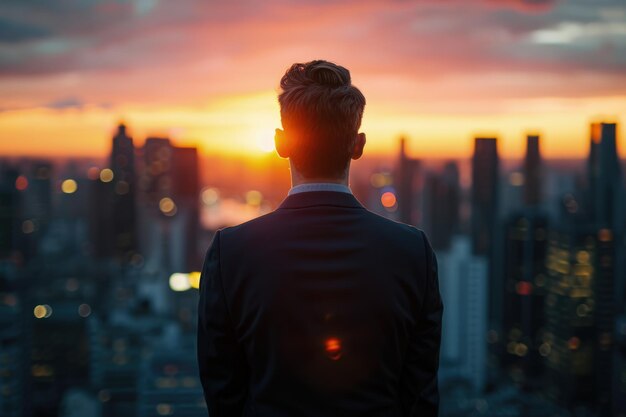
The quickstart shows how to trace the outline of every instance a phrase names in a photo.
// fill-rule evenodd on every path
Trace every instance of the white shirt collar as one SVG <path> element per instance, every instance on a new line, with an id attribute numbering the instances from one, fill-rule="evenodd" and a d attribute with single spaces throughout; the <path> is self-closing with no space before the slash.
<path id="1" fill-rule="evenodd" d="M 341 192 L 345 193 L 352 194 L 352 193 L 349 187 L 343 184 L 333 183 L 306 183 L 304 184 L 300 184 L 291 188 L 288 193 L 288 195 L 298 194 L 303 192 L 324 191 Z"/>

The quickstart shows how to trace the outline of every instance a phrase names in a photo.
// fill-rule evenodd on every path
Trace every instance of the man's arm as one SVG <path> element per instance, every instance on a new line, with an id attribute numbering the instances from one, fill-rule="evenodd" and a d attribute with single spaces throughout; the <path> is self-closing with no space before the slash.
<path id="1" fill-rule="evenodd" d="M 215 236 L 206 255 L 201 275 L 199 294 L 197 351 L 200 376 L 210 417 L 235 416 L 242 415 L 247 396 L 248 378 L 247 367 L 244 353 L 235 336 L 234 327 L 225 297 L 220 269 L 220 230 Z"/>
<path id="2" fill-rule="evenodd" d="M 421 312 L 417 319 L 416 326 L 410 340 L 405 359 L 405 365 L 401 383 L 400 394 L 404 416 L 434 417 L 438 415 L 439 399 L 437 372 L 438 372 L 443 306 L 439 290 L 437 258 L 426 236 L 422 231 L 425 246 L 426 264 L 426 279 L 425 290 Z"/>

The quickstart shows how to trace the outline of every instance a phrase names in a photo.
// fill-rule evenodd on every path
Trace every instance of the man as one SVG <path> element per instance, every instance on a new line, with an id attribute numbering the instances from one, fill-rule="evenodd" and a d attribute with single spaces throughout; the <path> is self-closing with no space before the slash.
<path id="1" fill-rule="evenodd" d="M 201 277 L 198 332 L 198 356 L 201 379 L 210 416 L 325 416 L 437 416 L 439 400 L 437 378 L 442 311 L 435 254 L 422 230 L 389 220 L 366 210 L 351 193 L 348 184 L 350 161 L 361 157 L 366 139 L 359 131 L 366 99 L 352 83 L 347 69 L 324 60 L 292 65 L 282 78 L 279 98 L 283 130 L 276 129 L 275 144 L 280 156 L 289 158 L 293 188 L 277 210 L 254 220 L 217 232 L 207 253 Z"/>

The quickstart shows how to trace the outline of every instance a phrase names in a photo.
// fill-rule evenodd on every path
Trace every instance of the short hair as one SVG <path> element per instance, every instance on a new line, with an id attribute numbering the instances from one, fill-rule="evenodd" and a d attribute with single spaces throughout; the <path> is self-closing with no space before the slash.
<path id="1" fill-rule="evenodd" d="M 349 70 L 334 63 L 322 60 L 316 60 L 306 63 L 295 63 L 286 72 L 280 82 L 281 91 L 278 97 L 283 127 L 296 141 L 291 151 L 290 157 L 297 170 L 306 177 L 339 177 L 345 170 L 351 158 L 351 152 L 360 127 L 366 101 L 364 96 L 359 89 L 351 84 L 351 78 Z"/>

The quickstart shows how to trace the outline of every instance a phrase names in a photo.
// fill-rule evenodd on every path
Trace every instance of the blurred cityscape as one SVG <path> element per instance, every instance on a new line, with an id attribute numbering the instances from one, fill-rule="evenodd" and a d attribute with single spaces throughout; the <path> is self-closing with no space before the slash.
<path id="1" fill-rule="evenodd" d="M 203 256 L 216 229 L 250 219 L 276 208 L 290 187 L 287 162 L 272 154 L 255 162 L 202 156 L 194 147 L 179 147 L 167 137 L 148 137 L 142 147 L 135 146 L 129 130 L 121 123 L 111 140 L 111 153 L 104 159 L 53 160 L 0 157 L 0 417 L 62 416 L 91 417 L 207 416 L 197 370 L 195 353 L 197 292 Z M 355 163 L 350 185 L 358 199 L 372 212 L 425 229 L 439 258 L 441 290 L 445 306 L 440 374 L 441 416 L 626 416 L 626 194 L 623 163 L 618 154 L 615 123 L 593 123 L 590 127 L 589 151 L 587 160 L 543 160 L 540 135 L 527 135 L 524 160 L 501 160 L 496 137 L 475 137 L 472 160 L 422 160 L 407 156 L 407 138 L 399 139 L 397 158 L 368 157 Z"/>

